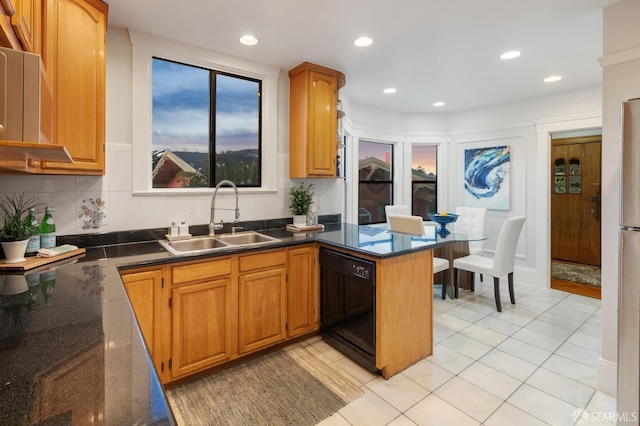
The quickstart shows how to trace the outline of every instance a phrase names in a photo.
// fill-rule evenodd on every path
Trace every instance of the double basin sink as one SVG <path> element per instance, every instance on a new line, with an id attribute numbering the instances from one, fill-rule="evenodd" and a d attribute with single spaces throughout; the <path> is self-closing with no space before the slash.
<path id="1" fill-rule="evenodd" d="M 280 239 L 257 232 L 253 231 L 248 231 L 232 234 L 223 234 L 214 236 L 194 237 L 188 239 L 175 241 L 161 240 L 160 243 L 167 251 L 174 255 L 190 255 L 199 254 L 216 251 L 228 250 L 236 248 L 250 247 L 269 244 L 281 241 Z"/>

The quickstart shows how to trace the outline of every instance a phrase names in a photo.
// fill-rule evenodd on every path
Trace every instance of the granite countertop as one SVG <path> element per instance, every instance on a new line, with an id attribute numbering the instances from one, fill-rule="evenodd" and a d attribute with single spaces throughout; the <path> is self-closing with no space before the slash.
<path id="1" fill-rule="evenodd" d="M 127 244 L 112 244 L 88 248 L 84 254 L 21 273 L 0 273 L 0 420 L 0 424 L 68 424 L 101 423 L 111 425 L 136 424 L 173 424 L 173 419 L 163 392 L 142 339 L 119 273 L 119 269 L 226 255 L 225 251 L 196 256 L 172 256 L 156 241 Z M 265 246 L 249 248 L 242 251 L 253 251 L 316 242 L 379 257 L 400 255 L 417 250 L 425 250 L 452 243 L 450 241 L 393 234 L 382 228 L 339 223 L 326 225 L 322 233 L 293 234 L 283 229 L 272 229 L 264 232 L 282 241 Z"/>

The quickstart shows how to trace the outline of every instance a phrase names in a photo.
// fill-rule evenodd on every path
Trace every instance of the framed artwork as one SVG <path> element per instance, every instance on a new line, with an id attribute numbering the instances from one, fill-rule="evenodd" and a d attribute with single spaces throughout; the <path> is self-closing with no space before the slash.
<path id="1" fill-rule="evenodd" d="M 498 146 L 488 148 L 466 149 L 464 155 L 464 184 L 466 205 L 476 207 L 498 210 L 509 210 L 510 206 L 510 146 Z"/>

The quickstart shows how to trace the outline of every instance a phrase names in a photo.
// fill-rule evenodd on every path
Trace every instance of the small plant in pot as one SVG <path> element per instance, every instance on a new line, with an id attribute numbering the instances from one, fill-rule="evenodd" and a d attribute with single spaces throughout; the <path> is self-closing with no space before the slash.
<path id="1" fill-rule="evenodd" d="M 303 181 L 297 186 L 291 188 L 289 192 L 290 198 L 290 202 L 289 206 L 290 210 L 293 215 L 293 224 L 296 226 L 302 227 L 307 225 L 307 217 L 311 204 L 313 204 L 313 197 L 314 193 L 312 189 L 313 184 L 305 185 Z"/>
<path id="2" fill-rule="evenodd" d="M 0 218 L 2 222 L 0 229 L 0 241 L 6 258 L 5 263 L 14 263 L 21 262 L 25 260 L 24 256 L 28 240 L 33 234 L 31 225 L 26 218 L 30 209 L 35 209 L 39 206 L 37 200 L 25 198 L 24 194 L 13 194 L 3 196 L 0 200 Z"/>

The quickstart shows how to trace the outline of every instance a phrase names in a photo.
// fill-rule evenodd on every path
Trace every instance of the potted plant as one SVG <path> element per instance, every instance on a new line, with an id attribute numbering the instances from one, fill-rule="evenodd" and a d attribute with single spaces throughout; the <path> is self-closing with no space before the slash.
<path id="1" fill-rule="evenodd" d="M 307 225 L 307 217 L 311 204 L 313 204 L 313 197 L 314 193 L 312 190 L 312 184 L 306 185 L 302 181 L 298 186 L 291 188 L 289 192 L 290 198 L 290 205 L 289 203 L 290 210 L 293 215 L 293 225 L 301 227 Z"/>
<path id="2" fill-rule="evenodd" d="M 38 205 L 37 200 L 25 198 L 24 194 L 5 195 L 0 201 L 0 218 L 2 221 L 2 227 L 0 227 L 0 240 L 6 259 L 5 263 L 15 263 L 25 261 L 24 257 L 29 237 L 31 237 L 33 232 L 31 225 L 26 219 L 30 209 L 35 209 Z"/>

